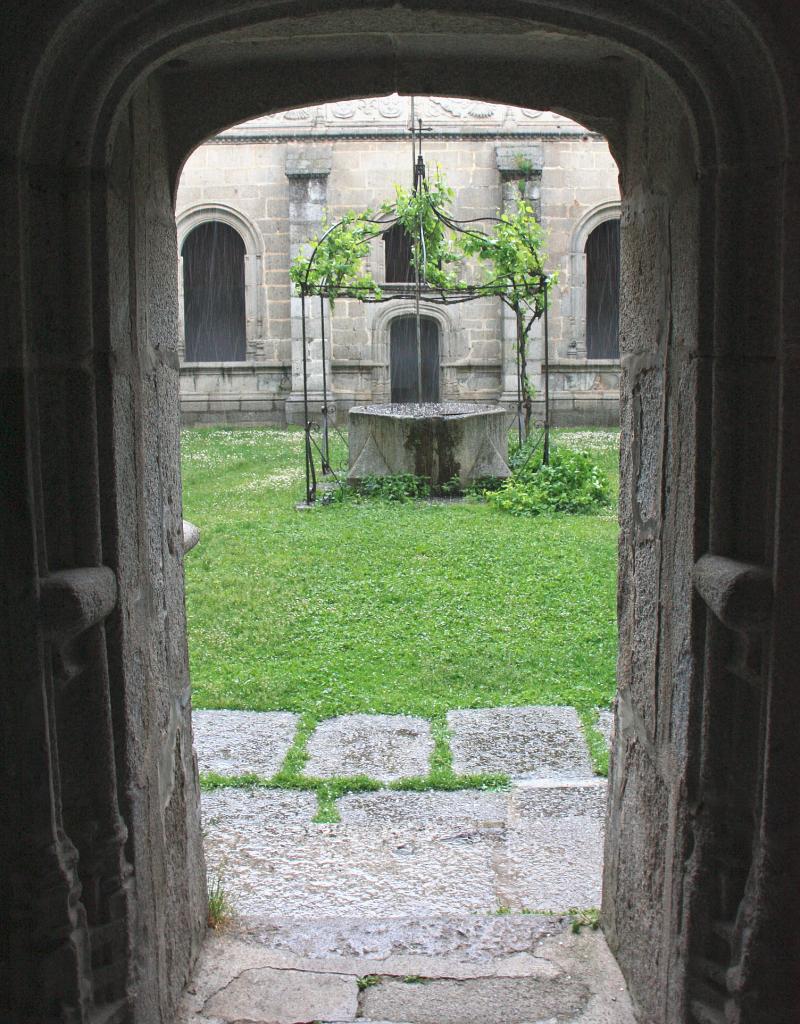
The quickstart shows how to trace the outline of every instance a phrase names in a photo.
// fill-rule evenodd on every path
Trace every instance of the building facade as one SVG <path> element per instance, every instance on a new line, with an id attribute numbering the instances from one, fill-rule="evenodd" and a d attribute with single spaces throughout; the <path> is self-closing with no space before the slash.
<path id="1" fill-rule="evenodd" d="M 394 198 L 394 184 L 412 184 L 411 98 L 392 95 L 302 108 L 250 121 L 220 134 L 194 151 L 183 168 L 177 202 L 181 311 L 181 410 L 186 424 L 302 422 L 302 327 L 300 303 L 288 279 L 289 263 L 306 241 L 349 210 L 375 209 Z M 494 216 L 515 202 L 521 186 L 547 231 L 548 270 L 557 272 L 549 313 L 549 381 L 555 423 L 616 423 L 618 419 L 619 206 L 618 170 L 604 138 L 557 114 L 462 99 L 415 97 L 413 111 L 424 127 L 423 153 L 429 174 L 438 167 L 455 194 L 452 213 L 461 220 Z M 332 311 L 325 302 L 325 367 L 322 363 L 321 307 L 315 298 L 306 309 L 311 408 L 320 408 L 323 385 L 340 418 L 352 404 L 415 399 L 402 382 L 417 377 L 404 362 L 413 325 L 411 300 L 399 299 L 375 304 L 341 299 Z M 501 401 L 512 410 L 517 402 L 515 319 L 496 296 L 445 307 L 422 301 L 424 399 Z M 396 253 L 389 236 L 373 241 L 367 263 L 377 283 L 398 280 Z M 536 389 L 535 416 L 543 413 L 543 323 L 538 321 L 529 351 L 529 376 Z"/>

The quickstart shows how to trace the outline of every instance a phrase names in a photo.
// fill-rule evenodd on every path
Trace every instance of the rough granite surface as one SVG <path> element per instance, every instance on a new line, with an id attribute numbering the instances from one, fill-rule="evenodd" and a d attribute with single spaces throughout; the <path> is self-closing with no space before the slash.
<path id="1" fill-rule="evenodd" d="M 358 1020 L 367 1024 L 621 1024 L 635 1023 L 621 974 L 600 932 L 570 933 L 568 920 L 530 915 L 491 916 L 469 915 L 372 920 L 321 918 L 313 923 L 280 918 L 252 921 L 249 929 L 209 935 L 175 1024 L 299 1024 L 314 1020 L 337 1024 Z M 372 983 L 359 989 L 357 980 L 369 976 Z M 312 1016 L 318 1009 L 337 1011 L 327 1016 Z"/>
<path id="2" fill-rule="evenodd" d="M 317 801 L 314 793 L 300 791 L 257 788 L 222 788 L 202 793 L 201 812 L 204 830 L 222 836 L 227 832 L 231 835 L 243 832 L 250 828 L 257 830 L 281 828 L 285 826 L 310 824 L 317 810 Z"/>
<path id="3" fill-rule="evenodd" d="M 209 869 L 224 873 L 229 894 L 237 910 L 245 916 L 284 913 L 303 919 L 336 913 L 372 917 L 421 913 L 492 912 L 503 906 L 561 911 L 571 906 L 595 906 L 599 904 L 605 786 L 602 780 L 580 784 L 517 787 L 502 793 L 379 793 L 341 798 L 344 820 L 338 824 L 312 824 L 313 795 L 267 790 L 219 790 L 204 796 L 204 830 Z M 402 800 L 408 801 L 409 815 L 402 815 Z"/>
<path id="4" fill-rule="evenodd" d="M 435 791 L 424 792 L 384 791 L 345 796 L 336 802 L 342 823 L 381 826 L 399 826 L 411 822 L 426 825 L 453 824 L 482 826 L 503 825 L 507 821 L 509 796 L 507 792 L 463 790 L 446 793 Z"/>
<path id="5" fill-rule="evenodd" d="M 405 777 L 427 775 L 434 746 L 429 724 L 425 719 L 409 716 L 352 714 L 326 720 L 318 725 L 308 742 L 309 759 L 304 770 L 309 776 L 323 777 L 365 775 L 380 781 L 389 782 Z"/>
<path id="6" fill-rule="evenodd" d="M 457 710 L 448 713 L 447 720 L 450 731 L 454 771 L 461 773 L 504 772 L 515 778 L 549 778 L 554 779 L 593 778 L 593 771 L 577 713 L 572 707 L 530 706 L 531 707 Z"/>
<path id="7" fill-rule="evenodd" d="M 611 710 L 599 709 L 598 716 L 597 727 L 604 737 L 609 748 L 611 745 L 612 731 L 614 719 L 614 714 Z"/>
<path id="8" fill-rule="evenodd" d="M 192 724 L 199 771 L 231 776 L 253 773 L 269 778 L 278 771 L 294 739 L 299 716 L 288 712 L 266 712 L 215 710 L 195 710 L 192 714 Z"/>

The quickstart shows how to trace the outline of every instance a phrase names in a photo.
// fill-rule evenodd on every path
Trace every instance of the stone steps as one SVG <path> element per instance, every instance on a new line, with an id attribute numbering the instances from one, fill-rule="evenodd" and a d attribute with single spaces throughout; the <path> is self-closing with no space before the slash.
<path id="1" fill-rule="evenodd" d="M 570 782 L 544 780 L 512 787 L 509 791 L 406 792 L 384 791 L 342 797 L 337 803 L 342 822 L 334 824 L 314 824 L 315 798 L 311 793 L 263 789 L 221 789 L 203 794 L 203 821 L 208 869 L 220 875 L 240 915 L 284 913 L 298 918 L 337 913 L 376 917 L 401 914 L 496 912 L 505 908 L 562 912 L 570 907 L 596 907 L 600 902 L 605 798 L 605 780 Z"/>
<path id="2" fill-rule="evenodd" d="M 337 800 L 338 824 L 315 823 L 316 793 L 265 788 L 222 788 L 202 793 L 203 825 L 208 869 L 220 877 L 236 914 L 230 928 L 208 939 L 177 1024 L 281 1024 L 362 1022 L 366 1024 L 634 1024 L 624 986 L 600 932 L 571 933 L 566 909 L 599 905 L 607 782 L 594 776 L 576 714 L 571 708 L 527 708 L 452 712 L 448 719 L 455 770 L 462 773 L 504 772 L 514 779 L 508 790 L 417 791 L 389 789 L 346 795 Z M 433 742 L 428 721 L 406 716 L 353 715 L 322 722 L 309 742 L 308 776 L 364 775 L 383 782 L 427 774 Z M 200 769 L 225 774 L 275 774 L 294 738 L 298 717 L 282 713 L 194 712 Z"/>
<path id="3" fill-rule="evenodd" d="M 224 1024 L 245 1020 L 253 1024 L 297 1024 L 314 1021 L 325 1024 L 498 1024 L 635 1024 L 622 979 L 600 933 L 585 929 L 574 935 L 565 919 L 532 915 L 450 915 L 365 920 L 360 917 L 322 917 L 298 921 L 280 917 L 251 918 L 247 926 L 209 937 L 177 1018 L 177 1024 Z"/>

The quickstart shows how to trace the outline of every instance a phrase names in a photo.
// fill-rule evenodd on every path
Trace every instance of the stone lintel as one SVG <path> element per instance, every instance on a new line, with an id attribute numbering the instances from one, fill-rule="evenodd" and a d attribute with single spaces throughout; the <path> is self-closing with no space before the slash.
<path id="1" fill-rule="evenodd" d="M 291 147 L 286 150 L 285 173 L 288 178 L 303 178 L 326 177 L 330 174 L 332 166 L 332 146 L 314 146 L 312 147 Z"/>
<path id="2" fill-rule="evenodd" d="M 115 606 L 117 599 L 117 583 L 115 573 L 108 567 L 102 566 L 56 571 L 42 580 L 40 586 L 40 620 L 43 632 L 47 640 L 62 639 L 79 634 L 105 619 Z"/>
<path id="3" fill-rule="evenodd" d="M 773 597 L 772 580 L 769 571 L 764 567 L 721 556 L 706 554 L 699 559 L 693 570 L 694 587 L 717 618 L 725 625 L 740 632 L 756 632 L 766 628 L 771 618 Z"/>

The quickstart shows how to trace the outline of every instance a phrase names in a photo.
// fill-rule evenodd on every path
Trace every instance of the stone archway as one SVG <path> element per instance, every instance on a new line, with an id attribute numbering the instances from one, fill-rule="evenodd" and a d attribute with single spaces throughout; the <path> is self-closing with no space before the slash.
<path id="1" fill-rule="evenodd" d="M 186 241 L 194 230 L 201 225 L 216 223 L 227 226 L 241 238 L 244 247 L 243 268 L 245 352 L 243 359 L 251 358 L 250 352 L 253 342 L 263 331 L 263 313 L 261 292 L 264 245 L 260 232 L 250 220 L 232 206 L 202 203 L 186 208 L 176 219 L 177 234 L 178 268 L 179 351 L 182 358 L 186 358 L 184 271 L 183 252 Z"/>
<path id="2" fill-rule="evenodd" d="M 6 412 L 16 444 L 4 446 L 11 595 L 4 622 L 12 671 L 3 695 L 4 773 L 11 783 L 7 836 L 23 837 L 18 849 L 4 850 L 6 877 L 14 877 L 11 936 L 1 950 L 11 1017 L 168 1021 L 202 933 L 204 896 L 190 727 L 182 590 L 177 425 L 177 305 L 172 204 L 178 171 L 194 144 L 228 124 L 271 110 L 394 89 L 499 99 L 526 107 L 553 107 L 607 135 L 622 169 L 622 426 L 632 441 L 622 469 L 619 702 L 612 774 L 604 922 L 644 1018 L 660 1024 L 721 1019 L 780 1022 L 793 1019 L 794 882 L 784 866 L 797 841 L 795 740 L 800 710 L 795 691 L 799 486 L 796 328 L 799 297 L 786 255 L 798 250 L 798 94 L 788 42 L 800 28 L 794 12 L 762 2 L 630 5 L 618 0 L 509 4 L 485 14 L 469 2 L 374 3 L 370 9 L 294 4 L 290 13 L 267 3 L 143 4 L 126 14 L 86 1 L 65 6 L 61 23 L 14 6 L 7 40 L 25 42 L 5 65 L 9 110 L 8 213 L 3 241 L 11 293 Z M 81 694 L 81 732 L 63 704 L 69 692 Z"/>
<path id="3" fill-rule="evenodd" d="M 586 215 L 576 226 L 571 239 L 568 269 L 570 287 L 569 292 L 571 307 L 568 312 L 569 330 L 569 346 L 571 358 L 579 359 L 591 358 L 587 355 L 587 257 L 586 248 L 590 238 L 600 226 L 612 220 L 619 220 L 621 216 L 621 203 L 612 201 L 603 203 L 589 211 Z"/>

